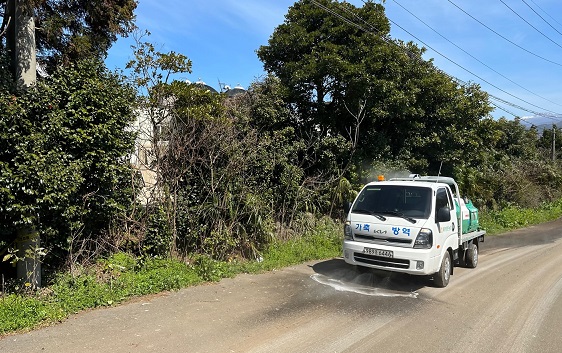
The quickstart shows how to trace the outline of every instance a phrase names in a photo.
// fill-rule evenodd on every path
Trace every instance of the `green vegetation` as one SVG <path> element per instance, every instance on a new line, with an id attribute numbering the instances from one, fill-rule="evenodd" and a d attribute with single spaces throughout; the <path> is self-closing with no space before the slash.
<path id="1" fill-rule="evenodd" d="M 0 92 L 0 228 L 13 229 L 33 224 L 41 233 L 43 247 L 50 249 L 46 261 L 57 267 L 64 262 L 69 253 L 109 231 L 111 222 L 128 209 L 133 199 L 131 180 L 132 173 L 127 157 L 133 147 L 135 134 L 127 129 L 134 119 L 132 102 L 135 96 L 131 87 L 123 84 L 122 78 L 109 72 L 102 63 L 92 60 L 86 60 L 59 69 L 49 78 L 17 96 L 9 91 Z"/>
<path id="2" fill-rule="evenodd" d="M 562 216 L 562 200 L 551 203 L 547 203 L 537 208 L 524 208 L 517 206 L 510 206 L 497 211 L 483 212 L 480 213 L 480 225 L 487 231 L 488 235 L 492 235 L 501 233 L 555 220 Z"/>
<path id="3" fill-rule="evenodd" d="M 11 0 L 2 0 L 0 4 L 0 16 L 2 24 L 2 38 L 6 37 L 5 32 L 9 33 L 15 31 L 13 28 L 7 30 L 4 26 L 13 26 L 15 21 L 13 19 L 15 7 L 24 5 L 26 10 L 33 14 L 36 25 L 40 30 L 35 31 L 35 41 L 38 59 L 50 70 L 59 65 L 67 65 L 80 59 L 91 57 L 104 58 L 112 43 L 116 41 L 118 36 L 125 36 L 135 28 L 134 21 L 134 11 L 137 5 L 138 0 L 54 0 L 28 1 L 24 4 Z M 7 35 L 8 47 L 15 36 Z M 6 50 L 3 46 L 1 50 Z"/>
<path id="4" fill-rule="evenodd" d="M 239 273 L 257 273 L 317 259 L 331 258 L 339 255 L 341 251 L 341 225 L 327 218 L 308 224 L 309 230 L 291 240 L 274 242 L 264 251 L 261 259 L 252 261 L 237 258 L 226 261 L 218 261 L 202 255 L 183 261 L 172 259 L 143 258 L 120 252 L 99 260 L 93 265 L 75 270 L 75 273 L 66 272 L 58 274 L 51 285 L 37 292 L 11 284 L 14 294 L 3 294 L 0 298 L 0 335 L 32 328 L 57 322 L 78 311 L 91 308 L 112 306 L 134 297 L 178 289 L 210 281 L 218 281 L 223 278 L 232 277 Z"/>

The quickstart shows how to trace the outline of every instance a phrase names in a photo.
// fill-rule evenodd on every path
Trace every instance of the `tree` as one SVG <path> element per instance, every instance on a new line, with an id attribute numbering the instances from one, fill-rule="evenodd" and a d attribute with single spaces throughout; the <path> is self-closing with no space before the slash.
<path id="1" fill-rule="evenodd" d="M 139 237 L 143 255 L 154 256 L 186 255 L 193 253 L 201 253 L 224 259 L 235 252 L 253 256 L 263 242 L 270 219 L 265 199 L 253 189 L 255 176 L 248 172 L 259 150 L 257 134 L 251 129 L 241 133 L 227 114 L 225 103 L 226 97 L 196 84 L 175 80 L 176 74 L 191 71 L 191 61 L 181 53 L 161 53 L 149 42 L 140 42 L 139 37 L 134 48 L 135 57 L 126 67 L 132 71 L 133 81 L 138 89 L 138 115 L 146 120 L 140 124 L 140 132 L 144 140 L 142 150 L 147 158 L 138 158 L 143 161 L 138 168 L 153 175 L 154 183 L 146 200 L 145 213 L 139 223 L 141 228 L 147 230 Z"/>
<path id="2" fill-rule="evenodd" d="M 558 159 L 559 151 L 562 147 L 562 133 L 555 123 L 549 128 L 545 128 L 543 129 L 538 142 L 538 146 L 541 150 L 544 156 L 548 156 L 554 160 Z M 532 129 L 538 134 L 537 128 L 533 126 Z"/>
<path id="3" fill-rule="evenodd" d="M 10 67 L 11 79 L 7 77 L 7 69 L 3 70 L 1 87 L 4 100 L 3 104 L 13 100 L 12 106 L 4 106 L 5 113 L 13 116 L 4 116 L 2 124 L 5 129 L 2 134 L 16 126 L 21 127 L 27 123 L 33 126 L 37 123 L 35 114 L 40 114 L 44 112 L 31 112 L 34 100 L 28 100 L 30 94 L 37 94 L 37 90 L 33 89 L 33 93 L 21 90 L 35 86 L 36 76 L 36 46 L 44 60 L 54 72 L 57 62 L 69 66 L 72 61 L 82 58 L 103 58 L 117 34 L 126 35 L 132 28 L 133 11 L 137 2 L 131 0 L 111 2 L 107 1 L 72 1 L 5 0 L 0 2 L 2 21 L 0 36 L 6 38 L 0 42 L 0 55 L 10 57 L 10 64 L 2 67 Z M 50 156 L 50 162 L 65 162 L 65 156 L 57 156 L 56 150 L 44 151 L 40 142 L 43 137 L 27 125 L 17 133 L 28 132 L 31 136 L 21 136 L 21 141 L 11 140 L 4 135 L 8 142 L 4 157 L 9 156 L 12 152 L 12 161 L 7 160 L 2 161 L 8 169 L 3 174 L 12 183 L 11 177 L 15 177 L 16 185 L 21 184 L 22 190 L 27 190 L 27 196 L 16 202 L 17 208 L 7 202 L 3 219 L 18 226 L 18 257 L 25 261 L 18 261 L 18 277 L 27 279 L 34 287 L 40 285 L 40 263 L 34 258 L 25 254 L 28 250 L 39 249 L 38 218 L 40 206 L 27 204 L 30 196 L 42 189 L 40 185 L 33 185 L 33 177 L 29 173 L 28 167 L 42 165 L 44 156 L 39 158 L 43 152 Z M 25 141 L 36 148 L 35 154 L 29 155 L 25 148 L 18 149 L 18 143 Z M 8 187 L 1 190 L 11 198 L 20 193 Z M 9 93 L 16 92 L 17 96 Z M 73 191 L 71 187 L 66 191 Z"/>
<path id="4" fill-rule="evenodd" d="M 136 99 L 137 117 L 136 127 L 138 131 L 137 147 L 135 153 L 136 166 L 144 175 L 145 180 L 150 180 L 145 185 L 143 197 L 148 205 L 153 201 L 158 202 L 162 195 L 163 186 L 162 167 L 162 159 L 165 152 L 165 146 L 169 141 L 173 117 L 173 111 L 175 99 L 172 87 L 179 84 L 174 82 L 177 74 L 190 73 L 192 64 L 190 60 L 183 54 L 173 52 L 165 53 L 158 51 L 153 44 L 147 41 L 142 41 L 143 37 L 151 34 L 147 32 L 141 35 L 135 32 L 136 45 L 132 46 L 134 58 L 128 62 L 126 68 L 130 70 L 130 78 L 138 94 Z"/>
<path id="5" fill-rule="evenodd" d="M 365 76 L 365 60 L 369 55 L 382 56 L 386 47 L 383 40 L 390 28 L 382 7 L 371 2 L 367 2 L 357 15 L 365 17 L 380 32 L 381 36 L 369 33 L 349 25 L 307 1 L 298 1 L 288 12 L 285 23 L 277 27 L 266 46 L 259 47 L 258 54 L 268 72 L 275 74 L 288 89 L 288 101 L 295 103 L 301 124 L 305 129 L 320 124 L 333 129 L 338 126 L 333 112 L 345 111 L 345 103 L 351 110 L 359 100 L 366 98 L 366 85 L 374 78 Z M 321 1 L 323 5 L 335 9 L 337 3 L 333 1 Z M 350 11 L 358 11 L 353 5 L 346 3 L 340 5 Z"/>
<path id="6" fill-rule="evenodd" d="M 258 55 L 267 71 L 277 76 L 288 91 L 287 101 L 294 105 L 299 117 L 297 121 L 300 131 L 319 131 L 325 136 L 343 136 L 352 143 L 355 162 L 359 169 L 381 159 L 399 159 L 418 172 L 437 172 L 442 161 L 452 163 L 458 160 L 462 141 L 472 137 L 470 126 L 484 117 L 491 111 L 486 94 L 474 85 L 460 85 L 421 57 L 424 51 L 413 44 L 391 39 L 389 35 L 390 26 L 382 5 L 368 0 L 360 9 L 348 3 L 331 0 L 312 2 L 302 0 L 290 8 L 284 23 L 276 28 L 267 45 L 259 48 Z"/>
<path id="7" fill-rule="evenodd" d="M 52 71 L 57 64 L 68 64 L 80 58 L 92 56 L 100 59 L 104 58 L 112 43 L 116 41 L 117 36 L 127 36 L 134 28 L 134 11 L 137 5 L 137 0 L 0 0 L 2 22 L 1 33 L 5 31 L 8 25 L 14 23 L 14 17 L 10 9 L 15 4 L 26 7 L 31 13 L 35 20 L 35 33 L 37 49 L 39 59 L 50 67 Z"/>

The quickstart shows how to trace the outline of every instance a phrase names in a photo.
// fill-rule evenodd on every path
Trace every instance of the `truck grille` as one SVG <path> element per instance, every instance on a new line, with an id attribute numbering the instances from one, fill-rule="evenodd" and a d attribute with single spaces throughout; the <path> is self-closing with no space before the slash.
<path id="1" fill-rule="evenodd" d="M 354 261 L 360 262 L 372 265 L 404 269 L 408 269 L 410 264 L 409 260 L 393 258 L 389 258 L 385 257 L 370 255 L 358 252 L 354 252 Z"/>
<path id="2" fill-rule="evenodd" d="M 364 235 L 357 235 L 357 234 L 354 236 L 356 240 L 364 240 L 380 244 L 391 244 L 404 245 L 408 245 L 412 243 L 412 239 L 390 238 L 377 237 Z"/>

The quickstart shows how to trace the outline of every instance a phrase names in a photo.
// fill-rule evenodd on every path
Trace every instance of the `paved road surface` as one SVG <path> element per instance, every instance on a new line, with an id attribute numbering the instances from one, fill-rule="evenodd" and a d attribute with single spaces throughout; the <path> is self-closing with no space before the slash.
<path id="1" fill-rule="evenodd" d="M 0 340 L 0 352 L 54 352 L 58 353 L 83 352 L 396 352 L 562 352 L 562 220 L 500 236 L 488 237 L 481 247 L 480 262 L 476 269 L 456 268 L 448 288 L 434 288 L 430 281 L 417 277 L 376 273 L 357 273 L 340 259 L 315 262 L 258 275 L 243 275 L 214 284 L 201 286 L 138 300 L 122 306 L 78 314 L 58 325 L 25 334 L 7 336 Z"/>

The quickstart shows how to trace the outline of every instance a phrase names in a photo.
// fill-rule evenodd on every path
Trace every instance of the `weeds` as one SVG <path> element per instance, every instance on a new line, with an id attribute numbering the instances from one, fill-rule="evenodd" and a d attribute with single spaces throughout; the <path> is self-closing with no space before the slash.
<path id="1" fill-rule="evenodd" d="M 497 234 L 554 220 L 562 217 L 562 200 L 557 202 L 545 204 L 539 208 L 523 208 L 515 206 L 510 206 L 498 211 L 486 212 L 480 213 L 480 223 L 482 228 L 486 230 L 488 235 Z"/>
<path id="2" fill-rule="evenodd" d="M 186 261 L 154 258 L 137 258 L 125 253 L 117 253 L 86 268 L 79 268 L 74 271 L 60 274 L 54 279 L 51 285 L 39 292 L 31 291 L 24 293 L 3 294 L 0 298 L 0 335 L 29 329 L 63 320 L 69 315 L 85 309 L 117 305 L 133 297 L 179 289 L 207 282 L 219 281 L 223 278 L 232 277 L 239 273 L 257 273 L 317 259 L 331 258 L 339 255 L 341 251 L 342 231 L 341 225 L 328 219 L 314 221 L 314 227 L 297 239 L 288 241 L 274 241 L 263 253 L 260 261 L 245 261 L 240 259 L 229 261 L 217 261 L 205 256 L 198 255 Z"/>

